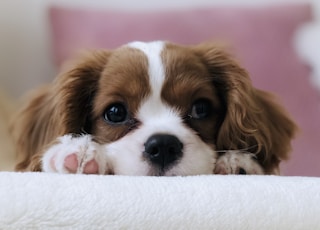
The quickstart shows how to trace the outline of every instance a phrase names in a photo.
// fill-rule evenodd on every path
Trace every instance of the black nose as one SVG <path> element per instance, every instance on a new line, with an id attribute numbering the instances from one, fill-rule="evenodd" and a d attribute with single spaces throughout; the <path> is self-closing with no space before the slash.
<path id="1" fill-rule="evenodd" d="M 145 145 L 145 149 L 144 156 L 148 159 L 153 163 L 164 168 L 170 164 L 181 158 L 182 154 L 183 145 L 179 140 L 178 138 L 172 135 L 161 134 L 157 134 L 152 136 L 148 139 L 144 145 Z"/>

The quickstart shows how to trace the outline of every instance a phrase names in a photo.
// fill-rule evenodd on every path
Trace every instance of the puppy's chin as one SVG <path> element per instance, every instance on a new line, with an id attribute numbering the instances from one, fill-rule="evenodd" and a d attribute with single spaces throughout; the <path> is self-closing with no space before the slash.
<path id="1" fill-rule="evenodd" d="M 215 163 L 210 164 L 212 165 L 207 165 L 207 167 L 200 168 L 196 168 L 196 162 L 193 168 L 188 168 L 182 165 L 176 165 L 176 166 L 164 171 L 158 171 L 159 174 L 155 174 L 154 176 L 184 176 L 203 175 L 208 175 L 213 174 Z M 199 167 L 201 167 L 200 165 Z M 152 175 L 151 173 L 150 175 Z"/>
<path id="2" fill-rule="evenodd" d="M 179 164 L 170 166 L 169 168 L 161 168 L 157 166 L 151 165 L 149 163 L 143 162 L 131 162 L 131 165 L 126 168 L 125 169 L 126 166 L 122 164 L 115 164 L 111 165 L 111 170 L 110 174 L 115 175 L 139 176 L 181 176 L 204 175 L 208 175 L 213 174 L 215 164 L 213 163 L 212 162 L 211 167 L 203 168 L 200 169 L 190 168 L 185 167 Z"/>

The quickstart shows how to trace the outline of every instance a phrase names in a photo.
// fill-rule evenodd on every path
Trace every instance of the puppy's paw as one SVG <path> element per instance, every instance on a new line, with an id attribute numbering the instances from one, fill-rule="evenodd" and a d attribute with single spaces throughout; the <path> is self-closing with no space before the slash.
<path id="1" fill-rule="evenodd" d="M 97 174 L 104 174 L 108 172 L 107 162 L 106 155 L 105 157 L 100 149 L 102 147 L 97 143 L 93 141 L 91 135 L 85 135 L 74 137 L 69 134 L 58 138 L 56 142 L 45 152 L 42 158 L 42 170 L 45 172 L 72 173 Z"/>
<path id="2" fill-rule="evenodd" d="M 223 155 L 218 158 L 214 171 L 214 174 L 224 174 L 222 175 L 231 174 L 255 174 L 260 175 L 264 174 L 264 172 L 261 166 L 257 163 L 252 154 L 241 151 L 231 150 L 229 151 L 228 151 Z"/>

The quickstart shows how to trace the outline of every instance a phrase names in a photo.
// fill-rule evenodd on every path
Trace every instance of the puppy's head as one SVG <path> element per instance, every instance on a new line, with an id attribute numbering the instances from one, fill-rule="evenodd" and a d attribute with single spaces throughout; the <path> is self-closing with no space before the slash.
<path id="1" fill-rule="evenodd" d="M 21 123 L 29 121 L 28 133 L 33 133 L 33 146 L 39 146 L 37 150 L 56 137 L 68 133 L 91 133 L 96 141 L 103 145 L 111 167 L 114 174 L 141 175 L 188 175 L 213 173 L 218 151 L 232 149 L 248 149 L 257 155 L 257 159 L 267 173 L 272 172 L 278 167 L 280 160 L 285 159 L 290 149 L 290 142 L 296 126 L 273 100 L 271 95 L 253 88 L 246 72 L 224 51 L 211 44 L 186 47 L 157 41 L 149 43 L 134 42 L 113 51 L 101 51 L 90 55 L 57 78 L 53 84 L 44 90 L 33 105 L 28 105 L 24 112 L 33 113 L 32 118 L 22 119 Z M 24 153 L 21 166 L 29 164 L 28 160 L 33 153 Z"/>

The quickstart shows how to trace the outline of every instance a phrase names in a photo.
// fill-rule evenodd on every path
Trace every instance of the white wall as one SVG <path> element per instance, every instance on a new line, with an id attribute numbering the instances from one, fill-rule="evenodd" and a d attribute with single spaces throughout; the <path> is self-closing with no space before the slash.
<path id="1" fill-rule="evenodd" d="M 40 84 L 51 80 L 55 76 L 56 71 L 51 61 L 50 50 L 50 37 L 46 12 L 47 7 L 53 3 L 57 5 L 93 7 L 115 9 L 136 10 L 176 8 L 190 8 L 195 6 L 214 5 L 253 5 L 259 7 L 268 4 L 281 4 L 284 2 L 302 2 L 307 0 L 226 0 L 161 0 L 103 0 L 8 0 L 0 0 L 0 88 L 13 96 L 17 97 L 22 95 L 28 90 Z M 315 5 L 316 18 L 320 19 L 320 1 L 316 0 L 311 0 Z"/>

